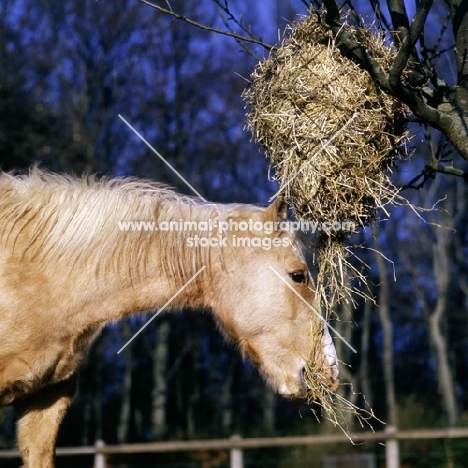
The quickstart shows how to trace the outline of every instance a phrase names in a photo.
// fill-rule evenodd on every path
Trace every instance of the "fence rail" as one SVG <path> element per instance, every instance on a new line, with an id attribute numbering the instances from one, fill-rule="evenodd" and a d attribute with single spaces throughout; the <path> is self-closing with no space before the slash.
<path id="1" fill-rule="evenodd" d="M 342 443 L 372 441 L 396 442 L 399 440 L 468 438 L 468 427 L 456 428 L 399 430 L 389 427 L 390 430 L 373 432 L 352 433 L 347 436 L 343 434 L 259 438 L 243 438 L 236 436 L 226 439 L 196 440 L 141 443 L 133 444 L 107 445 L 102 441 L 97 441 L 94 446 L 74 447 L 57 447 L 57 457 L 84 455 L 94 455 L 94 468 L 105 468 L 105 455 L 120 454 L 155 453 L 206 450 L 230 450 L 231 468 L 243 468 L 242 450 L 272 447 L 285 447 L 309 445 Z M 1 450 L 0 459 L 11 458 L 19 458 L 19 452 L 15 450 Z"/>

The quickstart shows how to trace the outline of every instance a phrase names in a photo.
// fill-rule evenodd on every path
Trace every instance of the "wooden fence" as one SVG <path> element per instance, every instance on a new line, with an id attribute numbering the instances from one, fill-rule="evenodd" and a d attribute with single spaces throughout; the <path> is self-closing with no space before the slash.
<path id="1" fill-rule="evenodd" d="M 335 435 L 294 436 L 286 437 L 254 438 L 243 438 L 236 436 L 226 439 L 158 442 L 114 445 L 106 445 L 101 441 L 97 441 L 94 446 L 76 447 L 65 448 L 60 446 L 57 450 L 57 457 L 84 455 L 94 455 L 94 468 L 106 468 L 106 455 L 122 454 L 152 453 L 213 450 L 230 450 L 230 468 L 244 468 L 243 457 L 243 450 L 273 447 L 285 447 L 324 444 L 350 443 L 349 438 L 343 434 Z M 399 440 L 468 438 L 468 428 L 421 429 L 400 431 L 390 427 L 385 431 L 354 433 L 349 435 L 353 442 L 376 441 L 384 441 L 386 445 L 386 464 L 387 468 L 399 467 L 398 446 Z M 19 458 L 19 453 L 15 450 L 2 450 L 0 454 L 0 459 L 11 458 Z"/>

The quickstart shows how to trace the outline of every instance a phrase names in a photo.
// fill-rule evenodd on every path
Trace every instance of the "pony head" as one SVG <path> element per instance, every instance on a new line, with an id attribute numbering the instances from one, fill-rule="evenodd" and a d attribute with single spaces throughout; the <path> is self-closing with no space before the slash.
<path id="1" fill-rule="evenodd" d="M 225 335 L 237 343 L 243 354 L 256 365 L 267 382 L 280 394 L 294 398 L 303 398 L 307 396 L 304 374 L 305 367 L 317 369 L 318 377 L 334 389 L 338 386 L 338 363 L 335 348 L 326 324 L 314 306 L 315 298 L 314 285 L 306 264 L 302 245 L 286 219 L 287 205 L 282 201 L 277 201 L 265 209 L 251 207 L 233 206 L 223 224 L 228 227 L 223 233 L 226 239 L 223 249 L 223 265 L 211 274 L 212 290 L 211 306 Z"/>

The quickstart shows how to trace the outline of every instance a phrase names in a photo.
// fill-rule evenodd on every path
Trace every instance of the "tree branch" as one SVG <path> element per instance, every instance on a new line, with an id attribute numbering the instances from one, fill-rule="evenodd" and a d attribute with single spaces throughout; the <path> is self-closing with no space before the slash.
<path id="1" fill-rule="evenodd" d="M 417 88 L 407 87 L 401 78 L 415 45 L 423 30 L 433 0 L 421 0 L 415 15 L 388 75 L 356 39 L 351 31 L 342 25 L 339 10 L 335 0 L 323 0 L 326 8 L 326 23 L 335 36 L 337 45 L 343 53 L 357 63 L 370 74 L 375 81 L 382 89 L 395 97 L 408 106 L 414 114 L 429 125 L 441 131 L 450 141 L 464 159 L 468 160 L 468 113 L 462 108 L 454 106 L 450 100 L 450 89 L 437 87 L 435 89 L 427 86 Z M 459 2 L 468 2 L 468 0 L 451 0 Z M 466 83 L 468 92 L 468 75 Z M 468 23 L 468 12 L 465 16 Z"/>
<path id="2" fill-rule="evenodd" d="M 403 0 L 387 0 L 387 4 L 392 22 L 394 31 L 394 36 L 397 44 L 401 44 L 408 35 L 409 27 L 409 22 L 407 13 L 405 5 Z"/>
<path id="3" fill-rule="evenodd" d="M 381 10 L 379 0 L 368 0 L 373 10 L 378 22 L 378 27 L 383 30 L 387 30 L 387 31 L 391 32 L 393 28 L 391 26 L 389 22 Z"/>
<path id="4" fill-rule="evenodd" d="M 460 110 L 468 111 L 468 0 L 446 0 L 450 10 L 457 54 L 457 64 L 458 80 L 456 94 L 456 103 Z"/>
<path id="5" fill-rule="evenodd" d="M 435 172 L 439 172 L 445 174 L 447 174 L 463 178 L 465 182 L 467 182 L 468 184 L 468 173 L 464 171 L 461 169 L 456 168 L 452 166 L 445 166 L 439 163 L 440 162 L 431 161 L 426 167 Z"/>
<path id="6" fill-rule="evenodd" d="M 399 190 L 412 189 L 419 190 L 423 188 L 425 184 L 428 180 L 432 180 L 435 178 L 435 174 L 434 170 L 430 168 L 426 165 L 422 172 L 409 181 L 407 184 L 398 187 Z"/>
<path id="7" fill-rule="evenodd" d="M 230 32 L 234 32 L 227 24 L 228 20 L 233 22 L 252 39 L 259 39 L 253 35 L 248 28 L 247 28 L 242 24 L 242 20 L 238 20 L 231 11 L 228 5 L 228 1 L 224 0 L 224 4 L 221 3 L 221 0 L 212 0 L 213 3 L 228 16 L 228 19 L 223 18 L 223 22 Z"/>
<path id="8" fill-rule="evenodd" d="M 164 8 L 151 2 L 148 0 L 138 0 L 138 1 L 151 7 L 163 13 L 171 16 L 177 19 L 185 22 L 200 29 L 226 36 L 231 37 L 239 41 L 243 41 L 262 46 L 269 51 L 275 47 L 270 44 L 266 43 L 259 39 L 254 37 L 248 37 L 229 31 L 218 29 L 195 21 L 183 15 L 178 13 L 171 9 Z"/>
<path id="9" fill-rule="evenodd" d="M 229 20 L 233 22 L 252 39 L 259 39 L 253 35 L 242 23 L 242 20 L 238 20 L 233 14 L 229 8 L 227 0 L 225 0 L 223 5 L 220 0 L 211 0 L 218 8 L 219 14 L 226 28 L 230 33 L 235 34 L 233 29 L 229 25 Z M 247 45 L 242 41 L 236 38 L 234 38 L 239 45 L 244 49 L 244 51 L 258 61 L 262 59 L 251 51 Z M 223 16 L 221 12 L 224 12 L 227 16 L 227 18 Z"/>
<path id="10" fill-rule="evenodd" d="M 430 133 L 427 127 L 424 132 L 425 134 L 425 140 L 427 141 L 430 153 L 430 161 L 426 165 L 423 174 L 427 174 L 429 178 L 435 178 L 435 174 L 438 172 L 463 178 L 465 182 L 468 182 L 468 173 L 467 173 L 461 169 L 453 167 L 453 162 L 449 165 L 444 165 L 440 163 L 452 153 L 453 153 L 453 149 L 448 144 L 448 138 L 443 138 L 439 139 L 437 146 L 435 149 L 436 144 L 433 140 L 431 132 Z"/>
<path id="11" fill-rule="evenodd" d="M 338 7 L 335 0 L 323 0 L 327 13 L 325 19 L 326 24 L 331 30 L 335 37 L 337 45 L 344 54 L 362 66 L 376 80 L 380 87 L 388 92 L 391 92 L 387 75 L 380 66 L 378 62 L 371 57 L 365 47 L 361 45 L 350 31 L 343 27 Z"/>
<path id="12" fill-rule="evenodd" d="M 404 0 L 387 0 L 387 3 L 393 26 L 395 43 L 401 46 L 410 33 L 410 27 Z M 405 64 L 406 68 L 408 81 L 411 86 L 418 87 L 427 81 L 425 73 L 420 63 L 418 55 L 414 46 L 410 50 L 409 56 Z"/>
<path id="13" fill-rule="evenodd" d="M 393 64 L 389 71 L 389 79 L 390 85 L 394 88 L 401 84 L 401 76 L 415 48 L 416 43 L 422 32 L 430 9 L 434 0 L 422 0 L 419 4 L 415 15 L 406 34 L 405 27 L 401 28 L 401 31 L 405 31 L 405 36 L 402 41 L 400 49 L 398 52 Z"/>
<path id="14" fill-rule="evenodd" d="M 440 30 L 436 42 L 429 49 L 426 44 L 424 30 L 419 41 L 420 52 L 424 65 L 428 71 L 431 82 L 436 89 L 441 83 L 443 87 L 447 88 L 447 86 L 443 80 L 438 77 L 433 61 L 454 48 L 454 45 L 451 45 L 447 48 L 441 48 L 443 37 L 447 29 L 451 23 L 451 17 L 448 11 L 447 14 Z"/>

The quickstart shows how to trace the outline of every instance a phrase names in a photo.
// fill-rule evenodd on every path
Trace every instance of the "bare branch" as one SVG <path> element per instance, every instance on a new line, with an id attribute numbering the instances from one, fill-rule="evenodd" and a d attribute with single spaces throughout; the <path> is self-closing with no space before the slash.
<path id="1" fill-rule="evenodd" d="M 437 75 L 433 60 L 438 58 L 442 55 L 453 49 L 455 45 L 453 45 L 448 48 L 440 49 L 443 37 L 451 21 L 450 14 L 448 13 L 440 30 L 436 41 L 432 48 L 428 48 L 426 45 L 424 30 L 420 37 L 420 51 L 424 65 L 429 72 L 431 83 L 436 87 L 440 85 L 442 81 Z M 442 86 L 447 87 L 444 81 Z"/>
<path id="2" fill-rule="evenodd" d="M 435 177 L 435 172 L 431 167 L 426 166 L 421 173 L 416 176 L 412 179 L 406 184 L 398 187 L 400 190 L 411 189 L 419 190 L 422 189 L 428 180 L 433 180 Z"/>
<path id="3" fill-rule="evenodd" d="M 450 11 L 455 39 L 457 54 L 457 63 L 458 79 L 456 101 L 458 106 L 461 110 L 468 111 L 468 0 L 446 0 L 449 7 Z"/>
<path id="4" fill-rule="evenodd" d="M 396 44 L 401 46 L 407 37 L 408 39 L 410 28 L 409 21 L 404 1 L 402 0 L 387 0 L 389 10 L 393 25 L 392 32 Z M 406 68 L 407 79 L 411 86 L 417 87 L 423 84 L 427 81 L 424 71 L 420 63 L 418 55 L 414 46 L 410 50 L 408 59 L 405 64 Z"/>
<path id="5" fill-rule="evenodd" d="M 178 13 L 171 9 L 164 8 L 151 2 L 148 0 L 138 0 L 138 1 L 151 7 L 165 14 L 167 14 L 177 19 L 185 22 L 191 25 L 201 29 L 234 38 L 236 40 L 250 43 L 259 45 L 270 51 L 274 46 L 270 44 L 266 43 L 259 39 L 254 37 L 248 37 L 229 31 L 218 29 L 195 21 L 183 15 Z"/>
<path id="6" fill-rule="evenodd" d="M 403 0 L 387 0 L 387 3 L 393 25 L 394 35 L 397 44 L 401 44 L 408 35 L 409 27 L 409 22 L 407 13 L 405 5 Z"/>
<path id="7" fill-rule="evenodd" d="M 407 184 L 397 187 L 401 190 L 410 189 L 418 190 L 423 189 L 427 181 L 435 179 L 436 172 L 459 177 L 463 178 L 466 183 L 468 183 L 468 173 L 460 169 L 456 168 L 452 166 L 445 166 L 437 162 L 431 161 L 431 163 L 427 164 L 422 171 L 422 172 L 409 181 Z"/>
<path id="8" fill-rule="evenodd" d="M 218 8 L 228 15 L 228 19 L 223 18 L 224 23 L 229 30 L 229 31 L 234 32 L 228 25 L 228 20 L 233 22 L 235 24 L 251 38 L 259 40 L 253 35 L 249 29 L 245 27 L 241 20 L 238 20 L 231 11 L 228 4 L 227 0 L 224 0 L 224 4 L 221 3 L 221 0 L 212 0 Z"/>
<path id="9" fill-rule="evenodd" d="M 417 42 L 422 32 L 430 9 L 434 0 L 422 0 L 419 4 L 415 15 L 412 21 L 408 31 L 402 41 L 400 49 L 389 72 L 389 80 L 390 84 L 393 88 L 398 86 L 401 82 L 401 76 L 403 71 L 407 65 L 410 58 L 414 50 L 416 42 Z M 405 31 L 404 27 L 400 30 Z"/>
<path id="10" fill-rule="evenodd" d="M 381 10 L 380 4 L 378 0 L 369 0 L 369 2 L 374 12 L 376 18 L 377 18 L 380 29 L 385 30 L 391 32 L 393 28 L 390 25 L 387 19 Z"/>
<path id="11" fill-rule="evenodd" d="M 430 171 L 434 174 L 437 172 L 450 175 L 461 177 L 468 183 L 468 175 L 464 170 L 453 167 L 453 161 L 448 165 L 440 164 L 453 153 L 453 149 L 448 144 L 447 138 L 443 137 L 440 139 L 436 150 L 435 147 L 436 145 L 427 127 L 424 132 L 425 134 L 425 139 L 428 143 L 430 151 L 430 162 L 426 166 L 425 170 Z"/>
<path id="12" fill-rule="evenodd" d="M 335 1 L 333 0 L 324 0 L 324 4 L 326 8 L 327 13 L 326 18 L 326 23 L 330 26 L 332 27 L 337 26 L 341 27 L 340 12 L 338 7 Z"/>
<path id="13" fill-rule="evenodd" d="M 212 0 L 214 4 L 218 7 L 219 14 L 227 30 L 233 34 L 234 34 L 234 30 L 229 26 L 229 21 L 233 22 L 252 39 L 259 39 L 253 35 L 249 29 L 245 27 L 241 20 L 238 20 L 231 11 L 228 5 L 227 0 L 225 0 L 223 5 L 220 0 Z M 251 56 L 260 62 L 261 58 L 251 51 L 247 45 L 242 41 L 236 38 L 235 37 L 236 42 L 242 47 L 247 54 Z M 222 15 L 223 11 L 227 16 L 227 18 Z"/>
<path id="14" fill-rule="evenodd" d="M 464 181 L 468 183 L 468 173 L 462 170 L 452 166 L 445 166 L 439 163 L 432 163 L 427 166 L 427 167 L 433 171 L 460 177 L 464 179 Z"/>
<path id="15" fill-rule="evenodd" d="M 392 92 L 388 82 L 388 76 L 382 69 L 376 60 L 371 57 L 366 50 L 356 39 L 349 30 L 342 27 L 341 19 L 339 10 L 335 0 L 324 0 L 325 7 L 327 12 L 325 20 L 327 25 L 331 30 L 336 38 L 336 44 L 344 54 L 361 65 L 364 69 L 368 71 L 377 82 L 382 89 Z"/>
<path id="16" fill-rule="evenodd" d="M 468 132 L 468 114 L 460 105 L 454 106 L 450 99 L 450 89 L 438 86 L 434 89 L 428 86 L 413 88 L 410 81 L 408 86 L 400 79 L 405 68 L 424 27 L 433 0 L 421 0 L 406 36 L 403 40 L 395 61 L 388 75 L 369 54 L 367 50 L 359 43 L 350 30 L 344 27 L 341 22 L 340 12 L 335 0 L 323 0 L 327 12 L 325 20 L 327 25 L 335 36 L 337 45 L 344 54 L 356 62 L 363 68 L 368 71 L 375 81 L 381 88 L 407 105 L 418 118 L 445 134 L 464 159 L 468 160 L 468 140 L 466 136 Z M 468 0 L 450 0 L 461 2 L 468 2 Z M 466 80 L 468 90 L 468 74 Z M 468 108 L 468 93 L 466 102 Z M 457 95 L 459 90 L 460 84 L 457 88 Z M 468 18 L 468 12 L 464 17 Z"/>
<path id="17" fill-rule="evenodd" d="M 427 141 L 430 154 L 430 162 L 426 164 L 424 171 L 427 175 L 428 173 L 431 178 L 435 178 L 435 174 L 438 172 L 463 178 L 468 184 L 468 173 L 460 169 L 453 166 L 453 161 L 450 162 L 450 165 L 441 164 L 453 155 L 453 149 L 449 144 L 448 138 L 444 137 L 440 138 L 437 145 L 434 141 L 431 133 L 427 127 L 426 127 L 424 131 L 426 141 Z"/>

